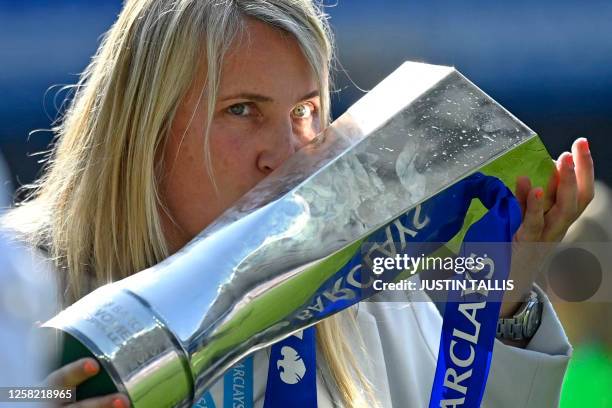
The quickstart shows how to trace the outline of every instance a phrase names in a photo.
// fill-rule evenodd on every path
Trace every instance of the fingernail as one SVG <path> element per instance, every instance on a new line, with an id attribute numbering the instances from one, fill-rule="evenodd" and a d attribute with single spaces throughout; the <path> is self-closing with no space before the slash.
<path id="1" fill-rule="evenodd" d="M 573 157 L 572 154 L 569 154 L 565 156 L 565 160 L 564 158 L 566 164 L 569 168 L 573 169 L 574 167 Z"/>
<path id="2" fill-rule="evenodd" d="M 98 371 L 98 367 L 94 363 L 90 361 L 86 361 L 84 364 L 84 370 L 87 374 L 92 375 L 97 373 Z"/>
<path id="3" fill-rule="evenodd" d="M 536 190 L 535 195 L 536 199 L 538 200 L 542 199 L 542 198 L 544 194 L 543 190 L 539 189 L 540 190 Z"/>
<path id="4" fill-rule="evenodd" d="M 584 138 L 583 137 L 581 144 L 584 152 L 590 152 L 590 149 L 588 139 Z"/>
<path id="5" fill-rule="evenodd" d="M 112 403 L 113 408 L 127 408 L 126 404 L 125 403 L 122 399 L 118 398 L 117 398 L 113 400 Z"/>

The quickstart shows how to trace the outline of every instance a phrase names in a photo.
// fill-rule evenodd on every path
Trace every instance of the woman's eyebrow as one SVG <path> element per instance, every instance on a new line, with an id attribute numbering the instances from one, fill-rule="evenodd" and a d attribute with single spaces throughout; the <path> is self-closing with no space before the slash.
<path id="1" fill-rule="evenodd" d="M 273 98 L 264 95 L 253 93 L 243 92 L 241 93 L 225 96 L 219 99 L 222 101 L 226 100 L 239 99 L 243 99 L 252 100 L 258 102 L 272 102 Z"/>
<path id="2" fill-rule="evenodd" d="M 301 98 L 298 100 L 304 100 L 309 99 L 320 96 L 320 93 L 318 89 L 316 90 L 314 90 L 305 95 Z"/>
<path id="3" fill-rule="evenodd" d="M 261 94 L 245 92 L 234 94 L 226 96 L 220 98 L 221 101 L 236 99 L 245 99 L 254 101 L 259 102 L 273 102 L 274 100 L 273 98 Z M 297 100 L 305 100 L 320 96 L 319 90 L 313 90 Z"/>

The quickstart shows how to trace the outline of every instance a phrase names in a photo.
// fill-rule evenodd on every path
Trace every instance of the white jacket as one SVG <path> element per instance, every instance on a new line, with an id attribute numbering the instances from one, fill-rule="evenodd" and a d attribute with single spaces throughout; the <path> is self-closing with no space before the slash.
<path id="1" fill-rule="evenodd" d="M 387 292 L 376 296 L 376 301 L 361 302 L 357 307 L 357 322 L 365 347 L 365 353 L 360 353 L 361 347 L 355 340 L 356 336 L 348 335 L 363 372 L 372 384 L 381 407 L 407 408 L 412 407 L 420 408 L 428 405 L 436 365 L 442 321 L 441 314 L 424 292 L 410 292 L 410 300 L 404 292 Z M 545 300 L 541 325 L 525 349 L 507 346 L 496 339 L 491 367 L 482 407 L 501 408 L 519 408 L 524 407 L 545 408 L 558 406 L 559 396 L 564 375 L 572 349 L 549 300 L 539 291 Z M 264 349 L 254 354 L 254 407 L 259 408 L 263 406 L 268 370 L 269 349 Z M 328 408 L 340 406 L 335 389 L 329 387 L 322 358 L 318 357 L 317 390 L 318 408 Z M 209 389 L 217 407 L 223 407 L 223 377 Z"/>

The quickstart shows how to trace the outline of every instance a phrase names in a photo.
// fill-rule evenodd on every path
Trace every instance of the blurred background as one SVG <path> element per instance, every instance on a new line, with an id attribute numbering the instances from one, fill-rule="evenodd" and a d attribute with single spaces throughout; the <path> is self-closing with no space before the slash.
<path id="1" fill-rule="evenodd" d="M 612 133 L 612 2 L 608 0 L 573 1 L 553 0 L 503 2 L 432 0 L 426 2 L 411 0 L 338 0 L 333 4 L 325 0 L 338 45 L 339 69 L 335 76 L 337 90 L 333 98 L 333 112 L 336 117 L 364 93 L 359 89 L 370 89 L 406 59 L 454 66 L 539 134 L 554 158 L 567 149 L 576 137 L 588 136 L 595 160 L 603 211 L 592 217 L 592 222 L 608 233 L 599 239 L 612 239 L 612 221 L 601 214 L 612 212 L 607 188 L 612 182 L 612 143 L 609 138 Z M 47 131 L 29 132 L 49 128 L 66 95 L 62 85 L 75 83 L 97 47 L 101 34 L 111 26 L 123 3 L 118 0 L 93 1 L 83 0 L 0 0 L 0 147 L 12 176 L 1 188 L 14 188 L 33 181 L 39 173 L 41 156 L 35 153 L 48 149 L 53 134 Z M 612 407 L 612 344 L 610 303 L 602 305 L 559 305 L 557 309 L 576 348 L 564 388 L 562 407 Z M 585 226 L 574 239 L 593 239 Z M 585 400 L 589 394 L 594 400 Z"/>

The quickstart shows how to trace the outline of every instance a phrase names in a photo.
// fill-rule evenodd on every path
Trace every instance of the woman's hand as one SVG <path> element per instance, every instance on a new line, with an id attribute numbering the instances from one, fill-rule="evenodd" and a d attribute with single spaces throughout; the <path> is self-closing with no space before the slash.
<path id="1" fill-rule="evenodd" d="M 47 379 L 47 384 L 58 387 L 71 388 L 76 387 L 88 379 L 94 376 L 98 373 L 100 368 L 98 362 L 92 358 L 83 358 L 62 367 L 50 374 Z M 128 398 L 124 395 L 119 393 L 112 394 L 79 401 L 66 406 L 70 408 L 126 408 L 130 406 Z"/>
<path id="2" fill-rule="evenodd" d="M 562 153 L 556 162 L 556 169 L 551 177 L 545 192 L 542 187 L 532 187 L 531 182 L 526 176 L 517 178 L 516 195 L 523 213 L 523 222 L 514 236 L 511 278 L 514 280 L 515 289 L 511 299 L 502 304 L 500 316 L 505 317 L 513 315 L 521 304 L 517 296 L 525 295 L 530 291 L 545 258 L 544 248 L 551 249 L 552 245 L 539 245 L 535 243 L 553 243 L 561 241 L 570 226 L 586 208 L 594 197 L 594 167 L 587 139 L 581 138 L 573 142 L 571 153 L 567 152 Z"/>

